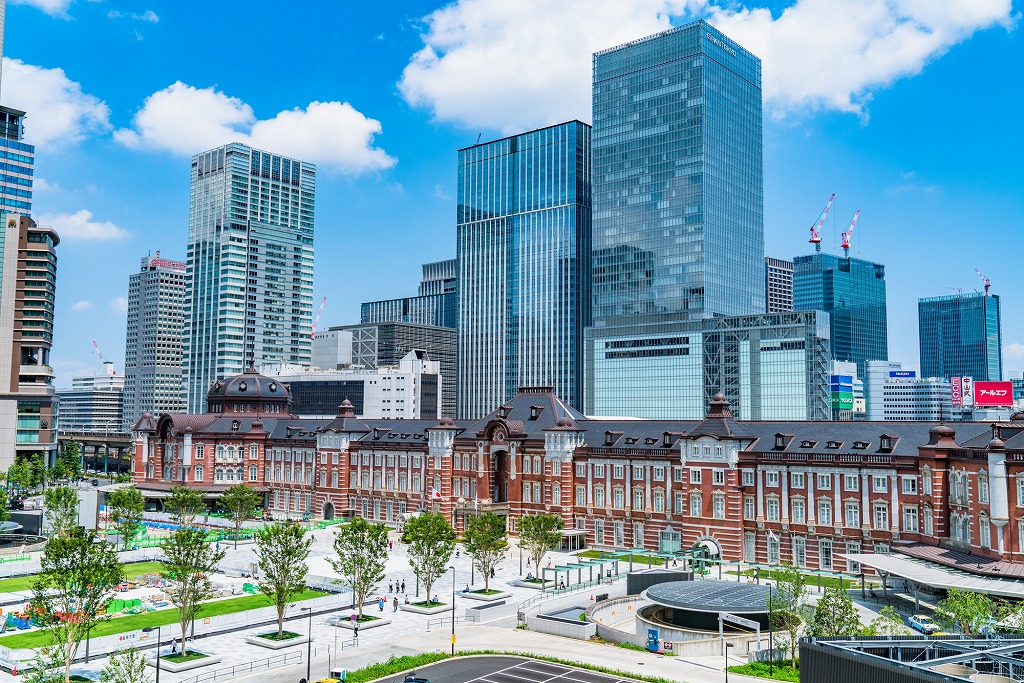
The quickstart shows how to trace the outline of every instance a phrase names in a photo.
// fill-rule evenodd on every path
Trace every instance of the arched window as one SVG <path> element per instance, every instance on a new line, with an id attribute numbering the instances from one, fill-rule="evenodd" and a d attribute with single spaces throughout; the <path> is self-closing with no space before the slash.
<path id="1" fill-rule="evenodd" d="M 225 449 L 223 445 L 216 445 L 216 458 L 219 460 L 223 458 L 225 454 Z"/>

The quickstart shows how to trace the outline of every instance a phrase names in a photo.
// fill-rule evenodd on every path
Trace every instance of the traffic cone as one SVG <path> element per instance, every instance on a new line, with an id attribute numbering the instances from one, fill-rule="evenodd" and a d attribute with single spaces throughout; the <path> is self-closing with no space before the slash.
<path id="1" fill-rule="evenodd" d="M 592 593 L 590 596 L 590 601 L 594 601 L 594 597 Z"/>

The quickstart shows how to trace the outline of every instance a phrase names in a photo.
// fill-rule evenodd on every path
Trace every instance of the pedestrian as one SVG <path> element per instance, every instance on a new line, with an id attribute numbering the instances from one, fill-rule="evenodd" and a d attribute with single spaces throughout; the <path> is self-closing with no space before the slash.
<path id="1" fill-rule="evenodd" d="M 527 557 L 526 567 L 529 569 L 531 566 L 531 558 Z"/>
<path id="2" fill-rule="evenodd" d="M 381 596 L 378 601 L 379 611 L 383 613 L 384 609 L 385 599 Z"/>
<path id="3" fill-rule="evenodd" d="M 177 641 L 175 640 L 173 641 L 172 642 L 172 654 L 176 654 L 177 652 Z"/>
<path id="4" fill-rule="evenodd" d="M 391 581 L 389 581 L 388 589 L 388 593 L 391 594 L 393 591 L 393 582 Z"/>
<path id="5" fill-rule="evenodd" d="M 398 611 L 399 605 L 397 594 L 393 599 L 393 613 Z"/>
<path id="6" fill-rule="evenodd" d="M 389 551 L 392 550 L 393 550 L 393 540 L 389 540 Z"/>
<path id="7" fill-rule="evenodd" d="M 315 543 L 315 534 L 311 534 L 311 542 L 314 543 Z"/>
<path id="8" fill-rule="evenodd" d="M 355 622 L 353 626 L 353 630 L 354 638 L 356 639 L 358 638 L 359 630 L 359 625 L 358 621 L 356 622 Z"/>
<path id="9" fill-rule="evenodd" d="M 404 579 L 403 581 L 402 579 L 400 588 L 402 593 L 406 593 L 406 583 Z"/>
<path id="10" fill-rule="evenodd" d="M 404 600 L 405 604 L 410 604 L 410 602 L 408 594 L 406 593 L 404 597 L 405 598 Z"/>
<path id="11" fill-rule="evenodd" d="M 495 578 L 495 569 L 492 567 L 490 571 L 490 578 Z"/>
<path id="12" fill-rule="evenodd" d="M 215 549 L 219 552 L 220 546 L 220 544 L 218 540 L 216 543 Z"/>
<path id="13" fill-rule="evenodd" d="M 460 556 L 460 551 L 458 548 L 456 551 L 456 557 L 459 558 Z"/>

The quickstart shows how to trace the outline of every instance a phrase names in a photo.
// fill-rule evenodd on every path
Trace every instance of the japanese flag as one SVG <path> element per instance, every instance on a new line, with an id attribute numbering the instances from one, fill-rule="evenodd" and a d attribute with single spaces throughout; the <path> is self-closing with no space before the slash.
<path id="1" fill-rule="evenodd" d="M 443 499 L 441 494 L 436 488 L 432 487 L 431 488 L 431 498 L 434 499 L 439 500 Z"/>

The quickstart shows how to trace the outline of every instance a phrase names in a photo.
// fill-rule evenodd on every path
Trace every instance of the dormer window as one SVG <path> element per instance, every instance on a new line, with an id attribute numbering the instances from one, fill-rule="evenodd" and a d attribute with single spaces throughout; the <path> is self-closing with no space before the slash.
<path id="1" fill-rule="evenodd" d="M 638 437 L 627 437 L 625 440 L 626 444 L 627 444 L 631 445 L 636 443 L 640 440 L 639 439 Z"/>
<path id="2" fill-rule="evenodd" d="M 237 420 L 233 420 L 232 423 L 231 430 L 234 431 L 238 431 L 240 427 L 240 422 Z"/>
<path id="3" fill-rule="evenodd" d="M 274 392 L 276 392 L 277 388 L 277 384 L 275 382 L 271 382 L 268 387 L 269 391 Z"/>
<path id="4" fill-rule="evenodd" d="M 830 449 L 840 449 L 843 443 L 844 442 L 831 440 L 827 442 L 826 447 Z"/>
<path id="5" fill-rule="evenodd" d="M 543 410 L 543 406 L 532 405 L 530 409 L 530 419 L 534 420 L 538 419 L 541 414 Z"/>
<path id="6" fill-rule="evenodd" d="M 853 444 L 853 450 L 867 450 L 869 446 L 869 442 L 863 441 L 855 441 Z"/>
<path id="7" fill-rule="evenodd" d="M 499 417 L 503 419 L 507 418 L 510 412 L 510 408 L 507 406 L 500 406 L 498 410 Z"/>
<path id="8" fill-rule="evenodd" d="M 888 435 L 882 435 L 880 438 L 880 450 L 892 450 L 893 444 L 893 438 Z"/>
<path id="9" fill-rule="evenodd" d="M 786 435 L 782 434 L 775 434 L 775 449 L 784 449 L 786 445 Z"/>
<path id="10" fill-rule="evenodd" d="M 816 446 L 817 442 L 812 440 L 802 440 L 800 443 L 800 448 L 810 449 Z"/>
<path id="11" fill-rule="evenodd" d="M 612 446 L 618 438 L 619 434 L 610 431 L 606 431 L 605 434 L 604 446 Z"/>
<path id="12" fill-rule="evenodd" d="M 650 445 L 657 444 L 658 440 L 659 439 L 655 438 L 647 437 L 649 438 L 645 438 L 645 444 Z"/>
<path id="13" fill-rule="evenodd" d="M 239 391 L 243 392 L 247 390 L 247 382 L 243 380 L 239 383 L 238 388 Z"/>

